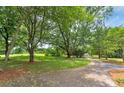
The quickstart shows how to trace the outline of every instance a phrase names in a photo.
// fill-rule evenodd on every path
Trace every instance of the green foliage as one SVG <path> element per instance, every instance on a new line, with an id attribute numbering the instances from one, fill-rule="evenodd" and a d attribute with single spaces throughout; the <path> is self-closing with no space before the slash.
<path id="1" fill-rule="evenodd" d="M 110 42 L 110 44 L 114 47 L 111 47 L 115 50 L 114 51 L 122 50 L 118 53 L 120 54 L 119 58 L 121 56 L 123 59 L 124 62 L 124 27 L 120 26 L 121 27 L 116 27 L 110 28 L 108 35 L 108 39 Z"/>
<path id="2" fill-rule="evenodd" d="M 53 48 L 49 48 L 45 49 L 45 55 L 48 56 L 62 56 L 62 50 L 61 49 Z"/>
<path id="3" fill-rule="evenodd" d="M 122 51 L 123 53 L 122 49 L 117 49 L 119 50 L 114 49 L 116 50 L 110 52 L 109 54 L 108 52 L 108 57 L 113 58 L 121 58 L 122 56 Z"/>
<path id="4" fill-rule="evenodd" d="M 9 36 L 8 41 L 8 46 L 11 45 L 14 38 L 15 32 L 19 31 L 18 36 L 16 42 L 12 48 L 18 48 L 12 51 L 14 53 L 19 53 L 28 52 L 30 55 L 30 59 L 31 57 L 33 61 L 33 57 L 34 53 L 42 53 L 48 56 L 57 56 L 68 55 L 68 57 L 72 56 L 81 57 L 86 53 L 92 54 L 96 54 L 100 56 L 109 57 L 124 57 L 124 28 L 123 26 L 107 28 L 105 26 L 105 21 L 107 17 L 111 15 L 112 11 L 112 7 L 102 6 L 96 6 L 92 7 L 88 6 L 87 7 L 77 6 L 67 6 L 63 7 L 63 6 L 58 7 L 46 6 L 47 7 L 41 6 L 43 7 L 37 6 L 24 7 L 20 6 L 18 7 L 14 6 L 16 7 L 0 7 L 0 33 L 1 31 L 0 38 L 0 49 L 4 48 L 0 51 L 3 51 L 5 48 L 5 42 L 4 38 L 6 35 Z M 41 46 L 45 44 L 49 44 L 52 48 L 44 49 Z"/>
<path id="5" fill-rule="evenodd" d="M 4 42 L 3 46 L 5 47 L 3 48 L 5 51 L 5 60 L 6 62 L 9 58 L 9 55 L 14 46 L 14 45 L 16 41 L 17 36 L 19 31 L 20 21 L 20 16 L 17 10 L 17 7 L 13 7 L 3 6 L 4 7 L 0 7 L 0 34 L 2 38 L 2 43 Z"/>
<path id="6" fill-rule="evenodd" d="M 55 24 L 55 28 L 51 31 L 50 36 L 51 36 L 50 40 L 50 44 L 51 43 L 56 46 L 64 50 L 68 56 L 69 58 L 69 55 L 72 55 L 73 50 L 77 51 L 79 46 L 84 46 L 87 41 L 88 35 L 89 37 L 89 32 L 87 28 L 87 24 L 84 24 L 88 22 L 88 23 L 92 21 L 93 19 L 92 15 L 90 15 L 87 11 L 86 13 L 86 8 L 84 7 L 53 7 L 52 10 L 53 8 L 52 16 L 52 20 Z"/>
<path id="7" fill-rule="evenodd" d="M 26 50 L 18 46 L 17 47 L 13 47 L 15 48 L 10 52 L 13 54 L 21 54 L 26 52 Z"/>
<path id="8" fill-rule="evenodd" d="M 112 43 L 113 41 L 114 46 L 117 47 L 115 46 L 119 47 L 123 47 L 124 45 L 124 33 L 123 35 L 124 31 L 124 27 L 120 26 L 121 27 L 116 27 L 110 28 L 108 35 L 109 37 L 109 39 Z"/>
<path id="9" fill-rule="evenodd" d="M 12 38 L 12 37 L 17 29 L 17 25 L 19 24 L 19 17 L 20 19 L 18 12 L 17 13 L 17 8 L 15 7 L 0 7 L 0 21 L 1 19 L 0 24 L 0 32 L 3 38 L 9 38 L 9 42 L 11 42 Z"/>

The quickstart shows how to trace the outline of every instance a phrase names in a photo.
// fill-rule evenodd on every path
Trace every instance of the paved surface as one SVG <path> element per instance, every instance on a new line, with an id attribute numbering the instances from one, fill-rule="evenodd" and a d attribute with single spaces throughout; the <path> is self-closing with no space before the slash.
<path id="1" fill-rule="evenodd" d="M 108 63 L 98 62 L 94 60 L 88 66 L 84 67 L 80 67 L 80 68 L 64 70 L 55 72 L 46 73 L 42 74 L 30 75 L 23 76 L 16 79 L 10 81 L 10 80 L 6 82 L 0 83 L 0 86 L 22 86 L 29 87 L 33 86 L 54 87 L 115 87 L 117 86 L 111 79 L 107 71 L 114 68 L 124 68 L 124 66 L 116 65 Z"/>

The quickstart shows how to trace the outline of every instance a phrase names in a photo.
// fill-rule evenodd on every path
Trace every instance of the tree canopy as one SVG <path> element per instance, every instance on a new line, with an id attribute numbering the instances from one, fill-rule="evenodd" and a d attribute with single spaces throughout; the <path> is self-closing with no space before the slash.
<path id="1" fill-rule="evenodd" d="M 105 20 L 109 17 L 107 16 L 111 16 L 112 11 L 112 7 L 96 6 L 92 7 L 86 6 L 88 7 L 78 6 L 68 6 L 62 7 L 64 6 L 58 7 L 46 6 L 39 7 L 41 6 L 20 6 L 16 7 L 0 7 L 0 40 L 1 44 L 0 47 L 4 49 L 0 51 L 4 51 L 5 57 L 5 61 L 9 60 L 9 55 L 12 51 L 14 48 L 23 49 L 27 52 L 29 53 L 29 62 L 34 62 L 34 55 L 37 50 L 40 49 L 43 51 L 43 45 L 47 45 L 52 52 L 56 51 L 55 54 L 60 55 L 65 55 L 69 58 L 72 56 L 79 57 L 83 57 L 84 54 L 87 53 L 90 55 L 99 55 L 99 59 L 100 58 L 105 55 L 106 59 L 107 59 L 111 53 L 115 52 L 116 51 L 121 50 L 121 54 L 124 61 L 124 58 L 124 28 L 123 26 L 115 27 L 110 27 L 110 28 L 105 26 Z M 62 54 L 59 53 L 61 52 Z"/>

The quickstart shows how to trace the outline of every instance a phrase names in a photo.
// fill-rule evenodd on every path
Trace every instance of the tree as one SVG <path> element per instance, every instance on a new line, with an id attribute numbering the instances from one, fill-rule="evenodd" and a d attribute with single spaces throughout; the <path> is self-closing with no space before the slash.
<path id="1" fill-rule="evenodd" d="M 116 50 L 119 49 L 123 50 L 122 51 L 122 58 L 124 63 L 124 27 L 122 26 L 119 27 L 114 27 L 110 29 L 108 35 L 109 39 L 112 43 Z"/>
<path id="2" fill-rule="evenodd" d="M 104 50 L 106 46 L 105 42 L 104 42 L 106 37 L 107 31 L 105 25 L 105 21 L 107 17 L 111 15 L 112 9 L 112 7 L 95 7 L 92 9 L 90 9 L 93 14 L 95 18 L 94 19 L 93 28 L 92 26 L 93 29 L 92 34 L 93 38 L 92 39 L 93 43 L 92 41 L 93 46 L 93 50 L 94 48 L 97 55 L 98 54 L 100 60 L 102 54 L 104 53 Z"/>
<path id="3" fill-rule="evenodd" d="M 36 47 L 37 47 L 39 43 L 42 39 L 46 30 L 45 31 L 46 27 L 45 29 L 46 23 L 46 19 L 47 7 L 18 7 L 18 9 L 22 18 L 23 22 L 23 25 L 22 25 L 25 30 L 22 32 L 21 33 L 23 34 L 21 38 L 22 38 L 23 42 L 27 49 L 29 53 L 29 62 L 34 62 L 34 51 Z M 24 36 L 24 40 L 23 38 Z"/>
<path id="4" fill-rule="evenodd" d="M 19 30 L 19 17 L 16 7 L 0 7 L 0 21 L 1 19 L 0 24 L 0 34 L 4 40 L 5 48 L 5 61 L 7 62 L 9 58 L 9 55 L 13 47 Z"/>
<path id="5" fill-rule="evenodd" d="M 53 44 L 59 47 L 65 51 L 67 55 L 68 58 L 70 58 L 73 51 L 74 47 L 77 47 L 75 46 L 79 44 L 75 44 L 78 43 L 78 36 L 76 36 L 80 34 L 78 33 L 77 29 L 79 25 L 79 21 L 83 20 L 84 18 L 86 21 L 87 16 L 86 9 L 83 7 L 52 7 L 51 16 L 51 20 L 52 18 L 51 22 L 53 23 L 53 27 L 55 28 L 52 28 L 51 33 L 50 33 L 52 37 L 51 36 L 51 40 L 52 44 Z"/>

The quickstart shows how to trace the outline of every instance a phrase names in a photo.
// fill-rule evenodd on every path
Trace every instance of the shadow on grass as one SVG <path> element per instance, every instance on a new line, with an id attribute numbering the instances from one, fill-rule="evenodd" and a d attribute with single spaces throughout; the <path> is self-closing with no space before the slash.
<path id="1" fill-rule="evenodd" d="M 28 62 L 28 57 L 29 59 L 28 55 L 13 55 L 15 56 L 11 56 L 9 62 L 5 63 L 1 61 L 0 63 L 0 67 L 4 69 L 17 68 L 21 66 L 25 66 L 28 70 L 35 73 L 38 72 L 45 72 L 59 70 L 70 68 L 78 67 L 87 65 L 89 62 L 88 60 L 81 58 L 73 58 L 57 57 L 47 56 L 35 55 L 35 63 L 33 64 L 27 64 Z"/>

